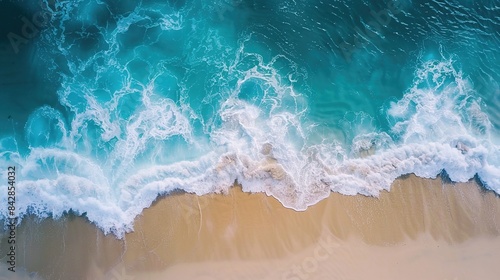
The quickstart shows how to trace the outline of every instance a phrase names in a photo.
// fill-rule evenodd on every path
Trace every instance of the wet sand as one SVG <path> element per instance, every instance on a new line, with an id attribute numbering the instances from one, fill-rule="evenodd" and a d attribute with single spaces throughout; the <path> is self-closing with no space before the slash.
<path id="1" fill-rule="evenodd" d="M 500 258 L 500 198 L 492 192 L 484 190 L 475 181 L 454 184 L 438 179 L 423 179 L 410 175 L 395 181 L 390 192 L 382 192 L 378 198 L 359 196 L 345 196 L 333 193 L 326 199 L 302 212 L 284 208 L 277 200 L 260 193 L 254 194 L 243 193 L 238 185 L 225 195 L 216 194 L 199 197 L 191 194 L 172 194 L 159 199 L 136 219 L 133 232 L 118 240 L 112 235 L 106 235 L 83 218 L 69 215 L 58 220 L 47 219 L 40 222 L 32 217 L 25 219 L 17 230 L 17 270 L 16 274 L 6 271 L 4 257 L 0 268 L 0 279 L 17 279 L 63 279 L 194 279 L 201 280 L 224 279 L 476 279 L 498 279 L 500 268 L 497 263 Z M 7 249 L 5 235 L 1 240 L 0 253 L 5 256 Z"/>

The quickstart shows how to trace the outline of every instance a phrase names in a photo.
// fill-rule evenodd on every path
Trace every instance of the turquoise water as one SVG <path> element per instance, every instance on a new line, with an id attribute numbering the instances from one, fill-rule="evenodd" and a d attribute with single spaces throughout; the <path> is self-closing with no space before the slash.
<path id="1" fill-rule="evenodd" d="M 1 78 L 0 163 L 17 167 L 17 215 L 22 216 L 28 213 L 57 217 L 70 210 L 86 216 L 105 231 L 120 235 L 132 229 L 134 219 L 160 195 L 178 189 L 197 194 L 226 192 L 236 179 L 246 192 L 264 192 L 277 198 L 286 207 L 302 210 L 326 197 L 333 191 L 348 195 L 377 195 L 401 175 L 413 173 L 420 177 L 433 178 L 445 171 L 452 181 L 466 181 L 477 175 L 485 187 L 500 194 L 500 51 L 500 5 L 495 1 L 256 1 L 231 0 L 207 1 L 88 1 L 1 2 Z M 7 217 L 6 209 L 1 209 L 0 216 Z"/>

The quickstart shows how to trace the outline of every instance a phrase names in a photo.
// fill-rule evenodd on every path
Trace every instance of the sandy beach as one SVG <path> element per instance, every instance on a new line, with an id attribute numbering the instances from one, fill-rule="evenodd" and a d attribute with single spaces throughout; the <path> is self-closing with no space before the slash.
<path id="1" fill-rule="evenodd" d="M 242 192 L 237 185 L 226 195 L 216 194 L 199 197 L 191 194 L 172 194 L 159 199 L 136 219 L 133 231 L 120 240 L 111 235 L 106 235 L 83 218 L 69 215 L 57 220 L 47 219 L 39 222 L 32 217 L 25 219 L 17 229 L 18 261 L 16 273 L 7 272 L 3 257 L 0 279 L 194 279 L 201 280 L 224 279 L 462 279 L 497 279 L 500 269 L 497 262 L 500 257 L 500 199 L 495 194 L 480 187 L 475 181 L 454 184 L 437 179 L 423 179 L 410 175 L 395 181 L 390 192 L 381 193 L 380 197 L 346 196 L 333 193 L 326 199 L 302 212 L 284 208 L 277 200 L 262 193 L 252 194 Z M 6 255 L 6 236 L 2 236 L 1 255 Z"/>

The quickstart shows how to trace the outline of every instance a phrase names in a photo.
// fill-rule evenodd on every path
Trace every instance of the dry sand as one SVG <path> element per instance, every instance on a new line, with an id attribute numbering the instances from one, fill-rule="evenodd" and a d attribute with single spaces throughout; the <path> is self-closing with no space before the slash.
<path id="1" fill-rule="evenodd" d="M 233 187 L 228 195 L 209 195 L 200 197 L 190 194 L 174 194 L 161 198 L 136 219 L 133 232 L 126 235 L 123 241 L 112 236 L 106 236 L 83 218 L 68 216 L 56 221 L 26 218 L 18 229 L 18 267 L 20 271 L 15 273 L 18 280 L 38 277 L 44 279 L 190 279 L 204 280 L 233 279 L 458 279 L 499 279 L 500 267 L 497 263 L 500 258 L 500 198 L 493 193 L 483 189 L 475 182 L 452 184 L 437 180 L 422 179 L 411 175 L 394 182 L 391 192 L 381 193 L 380 197 L 346 196 L 332 193 L 330 197 L 302 212 L 284 208 L 277 200 L 260 193 L 254 194 L 243 193 L 239 187 Z M 3 257 L 0 278 L 15 279 L 6 269 Z M 0 252 L 4 257 L 6 252 L 5 236 L 3 237 Z"/>

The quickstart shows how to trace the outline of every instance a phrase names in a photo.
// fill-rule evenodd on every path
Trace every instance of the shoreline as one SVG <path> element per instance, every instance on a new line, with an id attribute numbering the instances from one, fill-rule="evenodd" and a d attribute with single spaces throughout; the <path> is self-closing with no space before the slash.
<path id="1" fill-rule="evenodd" d="M 390 259 L 398 257 L 402 271 L 416 269 L 409 264 L 418 259 L 419 267 L 443 265 L 458 270 L 465 268 L 449 266 L 451 260 L 459 262 L 467 259 L 469 253 L 476 255 L 474 264 L 483 270 L 482 279 L 493 279 L 495 269 L 487 260 L 500 258 L 500 200 L 497 194 L 486 189 L 473 179 L 466 183 L 452 183 L 445 179 L 425 179 L 409 175 L 396 179 L 389 192 L 383 190 L 377 198 L 359 195 L 347 196 L 335 193 L 304 211 L 297 211 L 283 207 L 277 200 L 262 193 L 243 193 L 240 186 L 232 187 L 228 194 L 213 194 L 202 196 L 184 193 L 175 193 L 159 197 L 135 219 L 133 231 L 120 240 L 111 234 L 105 235 L 84 217 L 68 214 L 57 220 L 26 217 L 17 230 L 17 239 L 22 252 L 18 252 L 18 268 L 25 267 L 31 276 L 37 275 L 45 279 L 114 279 L 141 278 L 162 279 L 167 276 L 185 279 L 211 279 L 210 272 L 228 271 L 226 276 L 215 274 L 214 279 L 236 279 L 244 274 L 249 279 L 306 279 L 295 272 L 298 265 L 309 279 L 324 279 L 330 272 L 348 279 L 355 275 L 362 277 L 356 266 L 374 266 L 371 273 L 390 278 Z M 428 279 L 454 279 L 455 275 L 443 267 L 441 273 L 444 277 Z M 3 236 L 0 251 L 4 257 L 5 245 Z M 417 256 L 427 255 L 427 262 Z M 6 269 L 1 268 L 0 279 Z M 367 256 L 371 256 L 375 259 L 369 262 Z M 451 252 L 458 252 L 458 258 Z M 330 271 L 333 266 L 337 271 Z"/>

